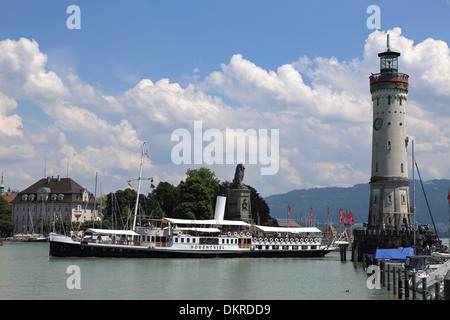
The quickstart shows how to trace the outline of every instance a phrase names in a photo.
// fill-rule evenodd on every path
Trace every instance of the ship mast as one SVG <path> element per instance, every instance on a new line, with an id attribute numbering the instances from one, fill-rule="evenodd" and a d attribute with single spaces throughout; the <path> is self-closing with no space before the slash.
<path id="1" fill-rule="evenodd" d="M 137 213 L 138 209 L 139 201 L 140 190 L 141 182 L 142 171 L 143 163 L 143 159 L 145 152 L 145 150 L 146 142 L 143 142 L 142 150 L 141 155 L 140 167 L 140 171 L 138 181 L 138 187 L 137 192 L 136 203 L 134 212 L 133 229 L 132 227 L 133 232 L 135 230 Z"/>

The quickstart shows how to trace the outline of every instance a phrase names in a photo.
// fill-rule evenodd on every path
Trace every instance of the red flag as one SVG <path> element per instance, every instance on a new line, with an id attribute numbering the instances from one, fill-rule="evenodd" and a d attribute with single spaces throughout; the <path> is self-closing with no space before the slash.
<path id="1" fill-rule="evenodd" d="M 346 215 L 347 214 L 343 213 L 343 222 L 344 226 L 346 222 Z"/>
<path id="2" fill-rule="evenodd" d="M 329 217 L 330 211 L 329 210 L 329 206 L 327 206 L 327 225 L 329 221 Z"/>
<path id="3" fill-rule="evenodd" d="M 288 203 L 288 222 L 289 224 L 290 214 L 290 208 L 291 210 L 289 202 Z"/>
<path id="4" fill-rule="evenodd" d="M 311 205 L 311 224 L 313 221 L 313 209 Z"/>
<path id="5" fill-rule="evenodd" d="M 354 221 L 352 211 L 350 211 L 348 218 L 349 219 L 349 223 L 350 225 L 354 225 Z"/>
<path id="6" fill-rule="evenodd" d="M 344 222 L 343 221 L 342 218 L 343 220 L 342 214 L 342 210 L 340 207 L 339 211 L 340 219 L 340 223 Z"/>

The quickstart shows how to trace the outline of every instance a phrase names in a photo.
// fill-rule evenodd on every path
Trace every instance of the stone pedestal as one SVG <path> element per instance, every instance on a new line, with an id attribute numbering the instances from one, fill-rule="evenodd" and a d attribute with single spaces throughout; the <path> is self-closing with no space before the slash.
<path id="1" fill-rule="evenodd" d="M 250 190 L 248 189 L 238 188 L 240 189 L 228 189 L 226 193 L 227 193 L 227 198 L 225 214 L 225 220 L 240 220 L 245 221 L 251 223 L 253 222 L 252 218 L 251 211 Z"/>

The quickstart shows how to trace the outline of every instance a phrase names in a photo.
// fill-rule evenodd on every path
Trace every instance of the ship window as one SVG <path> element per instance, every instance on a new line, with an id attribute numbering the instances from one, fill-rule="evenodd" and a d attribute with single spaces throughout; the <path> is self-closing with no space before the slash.
<path id="1" fill-rule="evenodd" d="M 195 243 L 196 242 L 194 237 L 192 240 L 192 243 Z"/>
<path id="2" fill-rule="evenodd" d="M 178 242 L 178 238 L 175 237 L 174 240 L 175 238 L 175 243 L 177 243 Z"/>
<path id="3" fill-rule="evenodd" d="M 186 240 L 187 243 L 190 243 L 190 239 L 188 237 Z"/>

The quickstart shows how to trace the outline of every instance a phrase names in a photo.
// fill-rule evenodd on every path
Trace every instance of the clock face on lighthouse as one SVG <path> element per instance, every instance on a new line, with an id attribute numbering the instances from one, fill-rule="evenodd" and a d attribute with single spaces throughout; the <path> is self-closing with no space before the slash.
<path id="1" fill-rule="evenodd" d="M 374 124 L 373 126 L 375 130 L 377 130 L 381 129 L 382 125 L 383 127 L 383 123 L 382 119 L 378 118 L 376 120 L 375 118 Z"/>

